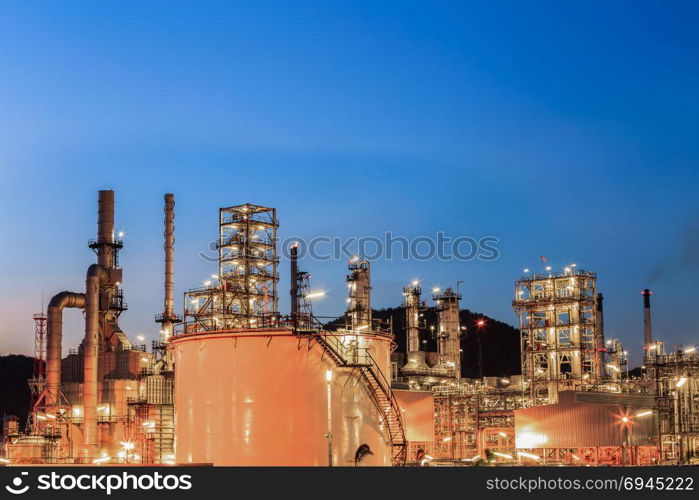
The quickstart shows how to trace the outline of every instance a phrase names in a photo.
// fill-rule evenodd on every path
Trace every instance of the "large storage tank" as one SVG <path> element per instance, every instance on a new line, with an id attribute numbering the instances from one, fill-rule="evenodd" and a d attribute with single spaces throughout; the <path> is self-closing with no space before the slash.
<path id="1" fill-rule="evenodd" d="M 391 465 L 392 448 L 383 419 L 358 368 L 340 367 L 313 337 L 297 336 L 287 329 L 265 329 L 191 334 L 175 337 L 172 341 L 175 357 L 175 448 L 177 463 L 210 463 L 221 466 L 327 466 L 331 453 L 334 466 L 353 466 L 356 450 L 365 443 L 373 453 L 362 460 L 362 465 Z M 359 335 L 359 343 L 368 348 L 378 367 L 385 374 L 389 374 L 390 340 L 387 336 Z M 327 434 L 330 420 L 332 430 L 330 448 Z"/>

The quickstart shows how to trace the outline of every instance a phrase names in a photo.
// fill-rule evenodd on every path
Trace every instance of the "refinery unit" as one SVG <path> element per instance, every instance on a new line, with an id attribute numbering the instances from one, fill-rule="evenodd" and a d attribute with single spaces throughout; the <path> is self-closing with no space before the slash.
<path id="1" fill-rule="evenodd" d="M 300 270 L 297 246 L 290 247 L 290 314 L 280 313 L 276 209 L 248 203 L 218 209 L 218 268 L 204 286 L 185 291 L 182 316 L 174 311 L 174 195 L 164 196 L 164 309 L 155 318 L 160 338 L 149 347 L 130 340 L 119 326 L 120 315 L 127 309 L 118 257 L 124 241 L 114 230 L 115 206 L 114 191 L 99 191 L 97 238 L 88 242 L 98 261 L 87 268 L 84 292 L 61 292 L 52 297 L 45 312 L 35 315 L 35 366 L 30 385 L 34 401 L 25 428 L 15 418 L 5 418 L 0 459 L 7 464 L 161 464 L 371 466 L 434 465 L 661 465 L 687 463 L 699 455 L 699 356 L 692 347 L 676 346 L 672 352 L 653 338 L 649 290 L 643 290 L 644 365 L 641 373 L 630 377 L 627 353 L 619 340 L 604 338 L 603 294 L 598 290 L 597 275 L 572 264 L 558 271 L 544 265 L 538 274 L 526 270 L 515 283 L 512 305 L 520 333 L 521 373 L 505 377 L 462 378 L 463 336 L 486 332 L 485 322 L 462 324 L 460 282 L 453 287 L 430 290 L 437 323 L 427 325 L 421 283 L 415 280 L 402 289 L 406 353 L 397 353 L 393 325 L 372 317 L 371 263 L 356 255 L 349 263 L 344 324 L 331 328 L 314 317 L 309 273 Z M 81 309 L 85 320 L 83 341 L 63 358 L 62 328 L 65 309 Z M 435 339 L 436 352 L 425 351 L 424 335 Z"/>

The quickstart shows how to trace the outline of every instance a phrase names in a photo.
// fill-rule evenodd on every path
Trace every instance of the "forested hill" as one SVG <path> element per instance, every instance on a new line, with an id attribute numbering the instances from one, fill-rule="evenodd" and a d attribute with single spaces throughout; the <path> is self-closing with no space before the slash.
<path id="1" fill-rule="evenodd" d="M 461 342 L 462 354 L 462 377 L 471 378 L 478 378 L 481 372 L 479 364 L 479 336 L 480 338 L 483 364 L 482 371 L 483 376 L 492 376 L 503 377 L 520 374 L 521 370 L 520 357 L 520 340 L 519 331 L 508 324 L 466 309 L 460 311 L 461 325 L 466 328 L 462 333 Z M 373 310 L 374 318 L 386 321 L 391 317 L 398 352 L 406 353 L 405 312 L 403 307 Z M 429 327 L 437 325 L 437 312 L 435 308 L 429 308 L 423 312 L 424 328 L 420 332 L 422 350 L 432 352 L 437 351 L 437 341 Z M 325 325 L 330 329 L 345 325 L 344 316 Z M 476 323 L 481 320 L 486 321 L 481 328 Z"/>
<path id="2" fill-rule="evenodd" d="M 0 356 L 0 416 L 9 415 L 14 415 L 20 418 L 20 425 L 24 427 L 31 402 L 31 392 L 27 381 L 32 377 L 33 367 L 33 358 L 21 355 L 8 355 L 4 356 Z"/>

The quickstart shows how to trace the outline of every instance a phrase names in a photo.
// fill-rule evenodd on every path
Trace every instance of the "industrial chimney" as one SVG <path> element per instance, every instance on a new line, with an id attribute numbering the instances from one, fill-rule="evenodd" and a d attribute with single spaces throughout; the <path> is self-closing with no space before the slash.
<path id="1" fill-rule="evenodd" d="M 181 317 L 174 312 L 174 222 L 175 215 L 174 212 L 175 203 L 174 194 L 169 193 L 164 195 L 164 255 L 165 259 L 164 274 L 164 306 L 163 313 L 156 316 L 155 321 L 161 324 L 160 338 L 163 343 L 167 341 L 174 333 L 174 325 L 181 322 Z M 164 371 L 169 371 L 173 369 L 172 360 L 172 355 L 170 351 L 166 349 L 164 358 L 165 366 L 162 367 Z"/>
<path id="2" fill-rule="evenodd" d="M 299 306 L 299 293 L 298 280 L 299 276 L 298 267 L 298 245 L 295 241 L 290 248 L 290 294 L 291 298 L 290 311 L 292 321 L 296 324 Z"/>
<path id="3" fill-rule="evenodd" d="M 603 354 L 605 346 L 604 326 L 603 303 L 604 298 L 602 293 L 598 293 L 596 300 L 596 320 L 595 343 L 595 359 L 597 371 L 597 376 L 599 379 L 604 378 L 605 372 L 605 366 Z"/>
<path id="4" fill-rule="evenodd" d="M 651 316 L 650 301 L 650 297 L 653 293 L 648 289 L 644 289 L 642 293 L 643 297 L 644 311 L 644 345 L 647 349 L 653 342 L 652 329 Z"/>

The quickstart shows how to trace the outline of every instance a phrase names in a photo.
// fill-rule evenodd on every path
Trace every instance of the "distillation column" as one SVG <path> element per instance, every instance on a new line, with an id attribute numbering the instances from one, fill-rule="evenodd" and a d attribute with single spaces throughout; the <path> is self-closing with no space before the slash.
<path id="1" fill-rule="evenodd" d="M 407 363 L 402 367 L 402 372 L 407 374 L 413 372 L 425 371 L 429 368 L 425 360 L 425 352 L 420 349 L 420 339 L 419 335 L 420 327 L 420 313 L 425 309 L 425 305 L 421 298 L 421 289 L 418 282 L 414 282 L 410 285 L 403 288 L 406 332 L 407 338 Z"/>
<path id="2" fill-rule="evenodd" d="M 370 263 L 365 260 L 361 261 L 357 256 L 350 261 L 349 266 L 350 274 L 347 275 L 346 279 L 349 292 L 347 315 L 349 319 L 349 326 L 351 330 L 371 330 L 372 324 L 372 315 L 370 299 L 371 292 L 370 271 Z"/>
<path id="3" fill-rule="evenodd" d="M 459 302 L 462 297 L 458 292 L 454 292 L 450 287 L 443 292 L 435 292 L 432 299 L 436 301 L 438 313 L 438 319 L 439 323 L 438 332 L 438 343 L 439 363 L 450 372 L 454 378 L 459 379 L 461 375 L 460 318 Z"/>

